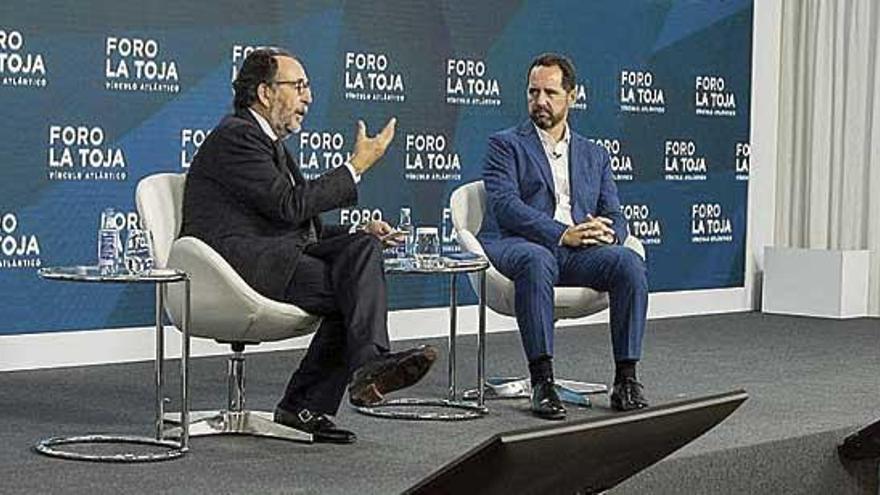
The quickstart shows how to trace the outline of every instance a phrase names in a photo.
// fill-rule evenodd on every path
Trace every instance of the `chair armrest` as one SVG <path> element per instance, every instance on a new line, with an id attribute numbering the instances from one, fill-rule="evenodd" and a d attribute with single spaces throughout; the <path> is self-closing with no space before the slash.
<path id="1" fill-rule="evenodd" d="M 645 261 L 646 256 L 644 247 L 640 240 L 636 237 L 632 235 L 628 235 L 623 245 L 628 248 L 634 251 Z"/>
<path id="2" fill-rule="evenodd" d="M 462 229 L 458 229 L 457 234 L 458 242 L 464 251 L 483 256 L 486 256 L 482 245 L 473 233 L 467 230 Z"/>

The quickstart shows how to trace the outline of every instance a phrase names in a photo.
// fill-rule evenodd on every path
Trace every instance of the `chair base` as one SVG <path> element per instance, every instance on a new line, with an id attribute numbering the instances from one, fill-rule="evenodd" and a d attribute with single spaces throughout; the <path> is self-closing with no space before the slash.
<path id="1" fill-rule="evenodd" d="M 444 421 L 460 421 L 480 418 L 489 413 L 485 406 L 480 406 L 475 403 L 440 399 L 398 398 L 379 403 L 372 406 L 355 406 L 354 409 L 359 413 L 376 417 L 395 419 Z M 428 408 L 442 409 L 442 411 L 405 411 L 401 409 L 410 408 Z"/>
<path id="2" fill-rule="evenodd" d="M 529 398 L 531 393 L 531 387 L 529 378 L 515 377 L 489 377 L 484 384 L 484 399 L 502 399 Z M 555 385 L 561 400 L 568 403 L 586 407 L 591 405 L 588 395 L 593 394 L 608 393 L 607 384 L 584 382 L 566 379 L 555 379 Z M 467 400 L 474 400 L 477 396 L 477 389 L 470 389 L 463 392 L 463 398 Z"/>
<path id="3" fill-rule="evenodd" d="M 246 410 L 241 412 L 229 411 L 195 411 L 190 413 L 189 436 L 223 435 L 245 435 L 274 438 L 283 440 L 307 443 L 313 443 L 313 435 L 273 422 L 273 413 L 264 411 L 250 411 Z M 164 422 L 180 425 L 180 413 L 166 413 L 163 417 Z M 165 429 L 164 434 L 170 437 L 179 437 L 182 430 L 179 425 Z"/>

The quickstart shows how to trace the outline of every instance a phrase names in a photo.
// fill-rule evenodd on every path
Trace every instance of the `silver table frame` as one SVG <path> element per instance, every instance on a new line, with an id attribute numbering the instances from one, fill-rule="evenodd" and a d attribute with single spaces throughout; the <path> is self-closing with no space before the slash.
<path id="1" fill-rule="evenodd" d="M 486 293 L 486 273 L 490 265 L 485 259 L 470 260 L 466 263 L 456 263 L 444 258 L 444 265 L 436 268 L 419 268 L 414 264 L 414 260 L 386 260 L 385 273 L 392 275 L 429 275 L 448 274 L 450 278 L 449 317 L 450 323 L 448 341 L 448 390 L 446 399 L 401 398 L 381 402 L 372 406 L 354 407 L 360 413 L 383 418 L 417 420 L 459 421 L 479 418 L 488 413 L 483 392 L 485 375 Z M 480 284 L 478 310 L 477 356 L 477 388 L 480 392 L 476 395 L 476 403 L 457 399 L 456 380 L 456 342 L 458 322 L 457 275 L 478 273 Z M 446 409 L 452 411 L 436 412 L 401 411 L 404 407 L 426 407 Z"/>
<path id="2" fill-rule="evenodd" d="M 34 447 L 37 452 L 49 456 L 75 460 L 106 462 L 144 462 L 168 460 L 182 457 L 189 449 L 189 375 L 188 371 L 190 355 L 190 279 L 184 271 L 169 269 L 156 269 L 140 274 L 121 273 L 110 275 L 102 275 L 97 267 L 93 266 L 43 267 L 37 274 L 46 280 L 101 283 L 151 283 L 155 285 L 155 329 L 156 333 L 155 382 L 155 438 L 143 436 L 93 434 L 50 438 L 39 441 Z M 164 299 L 164 286 L 170 283 L 185 283 L 184 295 L 180 370 L 181 374 L 181 421 L 184 426 L 178 441 L 165 439 L 163 426 L 164 404 L 164 328 L 163 321 Z M 163 451 L 152 453 L 89 454 L 65 450 L 57 447 L 72 444 L 129 444 L 162 447 Z"/>

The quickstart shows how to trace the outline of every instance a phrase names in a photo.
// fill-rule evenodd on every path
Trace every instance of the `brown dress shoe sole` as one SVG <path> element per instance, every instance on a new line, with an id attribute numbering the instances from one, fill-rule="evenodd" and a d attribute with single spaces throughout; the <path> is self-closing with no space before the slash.
<path id="1" fill-rule="evenodd" d="M 357 405 L 373 405 L 382 402 L 384 398 L 383 394 L 380 392 L 375 383 L 371 383 L 357 394 L 357 397 L 352 397 L 351 401 Z"/>
<path id="2" fill-rule="evenodd" d="M 416 383 L 424 377 L 430 369 L 436 359 L 436 353 L 431 347 L 422 352 L 408 356 L 398 364 L 398 366 L 391 371 L 378 376 L 375 385 L 380 395 L 386 394 L 412 385 Z"/>
<path id="3" fill-rule="evenodd" d="M 430 369 L 437 356 L 436 350 L 430 346 L 423 350 L 406 357 L 395 366 L 375 377 L 373 382 L 368 384 L 360 390 L 356 391 L 350 390 L 350 402 L 357 406 L 371 406 L 383 402 L 385 394 L 408 387 L 416 383 L 424 377 Z"/>

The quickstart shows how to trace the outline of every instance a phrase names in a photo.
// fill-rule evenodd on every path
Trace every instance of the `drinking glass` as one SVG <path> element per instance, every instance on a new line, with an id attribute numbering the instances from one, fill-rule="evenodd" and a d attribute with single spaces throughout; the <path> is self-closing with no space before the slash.
<path id="1" fill-rule="evenodd" d="M 154 265 L 152 236 L 149 230 L 141 229 L 129 229 L 124 248 L 123 256 L 128 273 L 139 274 L 150 271 Z"/>
<path id="2" fill-rule="evenodd" d="M 415 249 L 416 267 L 423 269 L 431 269 L 440 267 L 440 241 L 437 227 L 416 227 L 415 243 L 416 243 Z"/>

